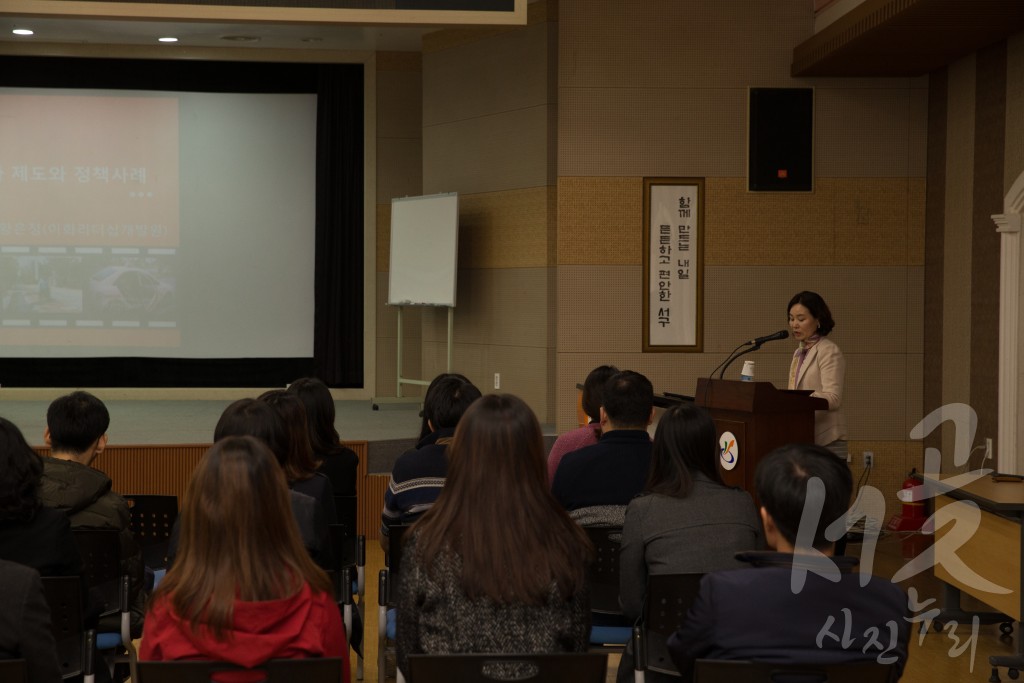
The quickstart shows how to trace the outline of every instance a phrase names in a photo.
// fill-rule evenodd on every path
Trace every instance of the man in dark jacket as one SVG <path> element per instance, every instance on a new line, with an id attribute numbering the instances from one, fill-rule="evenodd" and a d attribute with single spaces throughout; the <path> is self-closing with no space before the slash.
<path id="1" fill-rule="evenodd" d="M 77 391 L 52 401 L 47 412 L 47 426 L 43 438 L 51 450 L 50 457 L 45 459 L 38 495 L 43 505 L 61 510 L 68 515 L 72 528 L 116 529 L 120 532 L 122 572 L 130 577 L 130 599 L 133 637 L 139 637 L 145 612 L 144 568 L 141 550 L 135 542 L 130 529 L 130 514 L 126 500 L 113 492 L 111 480 L 102 472 L 89 466 L 103 451 L 107 443 L 106 433 L 110 418 L 106 407 L 98 398 L 84 391 Z M 119 630 L 119 621 L 113 618 L 108 625 L 104 619 L 100 624 L 100 630 Z"/>
<path id="2" fill-rule="evenodd" d="M 846 515 L 853 482 L 847 464 L 819 445 L 788 445 L 769 453 L 756 467 L 755 482 L 766 541 L 775 551 L 739 553 L 736 558 L 750 563 L 750 567 L 710 573 L 702 579 L 698 595 L 679 630 L 668 639 L 669 653 L 686 681 L 696 659 L 754 660 L 779 664 L 825 664 L 872 660 L 895 666 L 898 679 L 906 663 L 911 619 L 907 597 L 899 587 L 886 579 L 853 571 L 856 558 L 833 556 L 834 545 L 825 534 L 831 523 Z"/>

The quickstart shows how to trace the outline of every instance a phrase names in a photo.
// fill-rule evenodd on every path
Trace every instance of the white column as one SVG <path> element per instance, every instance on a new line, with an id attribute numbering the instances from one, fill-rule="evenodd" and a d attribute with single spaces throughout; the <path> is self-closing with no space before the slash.
<path id="1" fill-rule="evenodd" d="M 991 216 L 1001 237 L 999 343 L 997 460 L 997 471 L 1015 474 L 1023 468 L 1018 466 L 1017 440 L 1018 428 L 1018 388 L 1020 384 L 1018 376 L 1018 352 L 1021 295 L 1020 286 L 1021 241 L 1020 236 L 1021 216 L 1018 212 Z"/>

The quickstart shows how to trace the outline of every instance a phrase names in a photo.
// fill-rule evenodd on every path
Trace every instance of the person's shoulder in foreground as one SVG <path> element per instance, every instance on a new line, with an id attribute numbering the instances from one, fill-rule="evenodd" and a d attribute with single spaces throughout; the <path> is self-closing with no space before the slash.
<path id="1" fill-rule="evenodd" d="M 0 659 L 25 659 L 28 671 L 28 680 L 32 683 L 59 683 L 61 677 L 51 625 L 50 613 L 39 574 L 34 569 L 0 559 Z"/>
<path id="2" fill-rule="evenodd" d="M 767 544 L 777 551 L 769 553 L 745 553 L 738 556 L 753 566 L 710 574 L 702 579 L 700 590 L 681 628 L 669 638 L 670 655 L 685 678 L 691 672 L 694 661 L 700 658 L 750 660 L 796 663 L 834 663 L 871 660 L 894 665 L 898 675 L 905 666 L 910 627 L 908 601 L 901 588 L 882 578 L 853 572 L 856 559 L 832 556 L 833 544 L 825 535 L 828 525 L 846 514 L 852 490 L 852 479 L 847 465 L 821 446 L 793 445 L 774 450 L 760 462 L 754 477 Z M 817 518 L 802 515 L 805 507 L 821 510 Z"/>

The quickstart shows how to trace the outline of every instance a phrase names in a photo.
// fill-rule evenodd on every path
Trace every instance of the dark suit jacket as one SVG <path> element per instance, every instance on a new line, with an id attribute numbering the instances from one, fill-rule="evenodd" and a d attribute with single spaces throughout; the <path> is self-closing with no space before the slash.
<path id="1" fill-rule="evenodd" d="M 596 506 L 625 506 L 644 489 L 648 473 L 651 450 L 651 440 L 646 430 L 619 429 L 604 433 L 598 443 L 567 454 L 562 459 L 555 474 L 551 492 L 567 511 Z"/>
<path id="2" fill-rule="evenodd" d="M 850 571 L 856 561 L 851 558 L 834 558 L 844 570 L 838 584 L 810 570 L 801 591 L 794 594 L 791 584 L 794 556 L 782 553 L 740 553 L 738 557 L 756 562 L 758 566 L 707 574 L 702 581 L 699 594 L 680 629 L 668 639 L 670 652 L 685 681 L 691 674 L 693 661 L 700 658 L 819 664 L 878 659 L 882 664 L 893 660 L 899 673 L 905 665 L 910 627 L 907 597 L 899 587 L 882 578 L 870 576 L 867 585 L 860 586 L 861 574 Z M 850 640 L 842 642 L 848 625 Z M 801 559 L 801 566 L 811 566 Z"/>
<path id="3" fill-rule="evenodd" d="M 38 572 L 28 567 L 0 559 L 0 659 L 26 659 L 30 683 L 60 683 L 61 673 L 57 663 L 56 647 L 51 628 L 50 611 L 45 599 L 42 583 Z"/>

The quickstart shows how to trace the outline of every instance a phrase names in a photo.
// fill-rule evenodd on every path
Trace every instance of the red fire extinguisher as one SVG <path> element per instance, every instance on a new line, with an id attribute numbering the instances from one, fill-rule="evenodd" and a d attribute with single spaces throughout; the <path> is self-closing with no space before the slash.
<path id="1" fill-rule="evenodd" d="M 901 502 L 901 512 L 890 520 L 887 527 L 890 531 L 919 531 L 927 517 L 924 500 L 913 500 L 912 490 L 922 485 L 922 481 L 916 476 L 915 468 L 904 481 L 897 495 Z"/>

